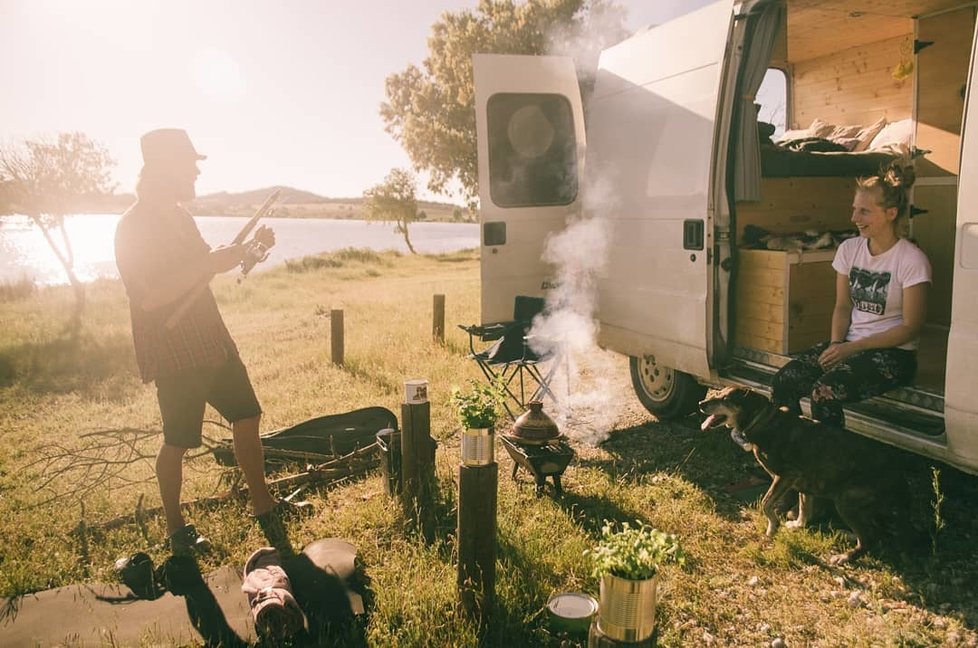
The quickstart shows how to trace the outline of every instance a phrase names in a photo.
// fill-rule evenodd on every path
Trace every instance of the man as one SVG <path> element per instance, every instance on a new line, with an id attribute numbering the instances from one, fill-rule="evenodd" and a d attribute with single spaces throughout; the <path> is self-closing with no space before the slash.
<path id="1" fill-rule="evenodd" d="M 261 409 L 245 369 L 208 285 L 213 276 L 235 268 L 260 246 L 266 249 L 275 244 L 274 232 L 262 225 L 249 243 L 211 248 L 204 241 L 190 214 L 179 204 L 194 199 L 199 161 L 207 158 L 197 153 L 185 131 L 178 129 L 159 129 L 147 133 L 140 139 L 144 165 L 136 188 L 137 200 L 122 217 L 116 231 L 115 246 L 117 264 L 129 298 L 135 354 L 143 382 L 155 381 L 163 425 L 164 442 L 156 458 L 156 472 L 172 550 L 177 555 L 208 549 L 208 542 L 184 519 L 180 504 L 183 459 L 187 450 L 201 446 L 201 431 L 206 403 L 210 403 L 232 426 L 234 452 L 248 487 L 252 508 L 272 544 L 288 544 L 280 518 L 291 509 L 310 505 L 275 501 L 265 483 L 263 450 L 258 435 Z"/>

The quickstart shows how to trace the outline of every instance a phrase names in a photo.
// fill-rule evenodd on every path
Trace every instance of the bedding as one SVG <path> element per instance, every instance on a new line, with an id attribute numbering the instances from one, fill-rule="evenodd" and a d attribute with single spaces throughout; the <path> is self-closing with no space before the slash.
<path id="1" fill-rule="evenodd" d="M 867 126 L 857 125 L 833 125 L 816 118 L 808 128 L 789 131 L 773 142 L 769 137 L 761 137 L 762 176 L 767 177 L 819 176 L 826 177 L 856 177 L 875 173 L 895 159 L 909 156 L 913 121 L 907 119 L 888 124 L 883 116 L 875 122 Z"/>
<path id="2" fill-rule="evenodd" d="M 857 152 L 839 151 L 797 150 L 775 144 L 767 145 L 761 144 L 762 177 L 818 176 L 823 177 L 857 177 L 876 173 L 883 167 L 905 154 L 900 148 L 894 147 Z"/>

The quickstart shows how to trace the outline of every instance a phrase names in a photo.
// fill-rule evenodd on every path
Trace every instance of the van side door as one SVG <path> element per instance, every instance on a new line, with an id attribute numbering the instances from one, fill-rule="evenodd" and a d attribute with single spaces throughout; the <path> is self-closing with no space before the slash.
<path id="1" fill-rule="evenodd" d="M 546 236 L 563 228 L 569 215 L 579 212 L 581 197 L 579 177 L 584 165 L 585 137 L 584 122 L 579 85 L 573 61 L 567 57 L 476 54 L 473 59 L 478 157 L 478 176 L 481 219 L 481 317 L 483 323 L 512 320 L 516 295 L 541 297 L 554 282 L 553 268 L 542 259 Z"/>
<path id="2" fill-rule="evenodd" d="M 972 467 L 978 465 L 978 375 L 973 360 L 978 357 L 978 231 L 978 95 L 978 68 L 975 63 L 977 38 L 973 44 L 962 138 L 954 256 L 954 266 L 945 386 L 945 425 L 949 453 L 956 455 L 955 464 L 963 460 Z"/>
<path id="3" fill-rule="evenodd" d="M 724 198 L 722 165 L 726 162 L 720 110 L 734 18 L 734 0 L 720 0 L 634 36 L 602 52 L 593 96 L 588 102 L 588 186 L 608 187 L 608 207 L 602 214 L 611 222 L 613 235 L 608 269 L 599 282 L 600 344 L 632 357 L 655 357 L 655 363 L 702 377 L 710 375 L 710 351 L 714 305 L 712 254 L 714 216 Z"/>

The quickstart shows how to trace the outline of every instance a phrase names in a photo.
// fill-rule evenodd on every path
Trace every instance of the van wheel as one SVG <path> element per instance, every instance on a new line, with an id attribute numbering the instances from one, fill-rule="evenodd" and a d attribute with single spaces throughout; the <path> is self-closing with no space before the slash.
<path id="1" fill-rule="evenodd" d="M 701 385 L 689 374 L 656 363 L 654 356 L 647 356 L 642 358 L 630 357 L 630 372 L 634 390 L 639 400 L 646 409 L 660 420 L 676 419 L 696 411 L 698 403 L 705 396 L 707 388 Z"/>

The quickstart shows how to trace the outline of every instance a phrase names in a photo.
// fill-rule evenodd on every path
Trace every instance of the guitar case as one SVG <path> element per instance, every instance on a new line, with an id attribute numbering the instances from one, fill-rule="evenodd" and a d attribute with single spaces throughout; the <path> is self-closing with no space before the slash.
<path id="1" fill-rule="evenodd" d="M 327 415 L 307 420 L 292 426 L 267 433 L 260 436 L 263 448 L 268 449 L 300 452 L 330 458 L 348 453 L 375 443 L 377 431 L 389 428 L 396 430 L 398 426 L 397 416 L 387 408 L 374 406 L 339 414 Z M 228 466 L 235 466 L 232 441 L 227 438 L 214 448 L 213 453 L 218 463 Z M 266 463 L 289 461 L 274 457 L 274 453 L 266 453 Z"/>

